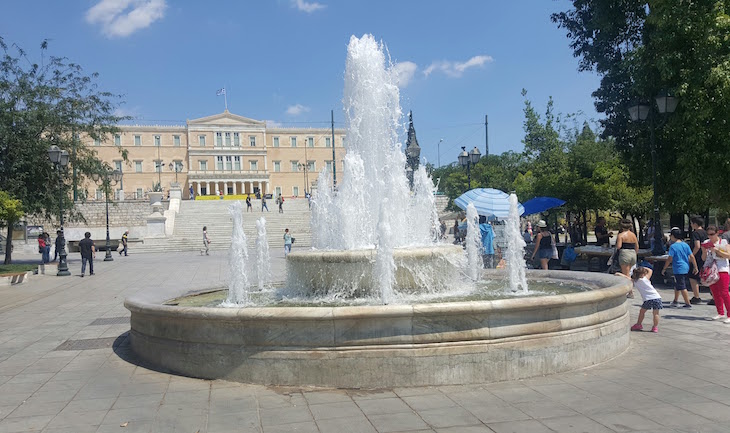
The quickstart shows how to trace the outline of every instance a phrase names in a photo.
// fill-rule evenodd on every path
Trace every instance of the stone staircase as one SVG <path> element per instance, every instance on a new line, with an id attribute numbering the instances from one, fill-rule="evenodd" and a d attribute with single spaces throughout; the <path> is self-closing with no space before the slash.
<path id="1" fill-rule="evenodd" d="M 233 202 L 229 200 L 199 201 L 181 201 L 180 211 L 175 218 L 174 236 L 162 239 L 145 239 L 144 243 L 129 245 L 134 252 L 144 253 L 176 251 L 200 251 L 202 247 L 202 227 L 207 225 L 208 235 L 211 240 L 210 249 L 214 251 L 227 250 L 230 246 L 233 224 L 228 208 Z M 289 229 L 296 241 L 294 247 L 311 247 L 310 212 L 307 199 L 302 198 L 298 199 L 284 199 L 284 213 L 280 214 L 274 200 L 266 200 L 271 212 L 261 212 L 260 200 L 252 200 L 254 212 L 246 212 L 245 202 L 241 202 L 244 207 L 243 224 L 249 247 L 253 247 L 257 235 L 255 221 L 262 216 L 266 218 L 267 237 L 271 249 L 283 249 L 283 236 L 285 228 Z"/>

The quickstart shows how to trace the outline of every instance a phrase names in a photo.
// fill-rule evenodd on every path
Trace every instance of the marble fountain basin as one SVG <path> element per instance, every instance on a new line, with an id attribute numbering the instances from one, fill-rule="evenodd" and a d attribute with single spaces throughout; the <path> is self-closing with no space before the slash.
<path id="1" fill-rule="evenodd" d="M 356 306 L 220 308 L 164 305 L 169 299 L 156 299 L 154 295 L 144 293 L 126 298 L 125 305 L 131 312 L 130 346 L 140 360 L 184 376 L 270 385 L 370 388 L 479 383 L 520 379 L 577 369 L 606 361 L 622 353 L 629 346 L 629 319 L 626 294 L 630 289 L 630 280 L 610 275 L 584 272 L 531 270 L 527 272 L 528 280 L 549 280 L 583 285 L 591 289 L 567 294 L 482 301 Z M 483 278 L 505 278 L 499 271 L 484 271 Z"/>

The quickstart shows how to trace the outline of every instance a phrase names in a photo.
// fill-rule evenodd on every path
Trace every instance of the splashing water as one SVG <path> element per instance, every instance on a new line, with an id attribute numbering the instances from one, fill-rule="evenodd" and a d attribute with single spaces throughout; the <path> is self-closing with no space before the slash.
<path id="1" fill-rule="evenodd" d="M 372 35 L 365 35 L 361 38 L 351 37 L 348 47 L 343 104 L 346 123 L 346 148 L 342 179 L 334 192 L 326 170 L 319 175 L 317 190 L 314 197 L 311 223 L 313 248 L 327 250 L 375 249 L 377 253 L 372 278 L 380 283 L 380 297 L 384 303 L 392 302 L 394 294 L 394 277 L 396 266 L 393 257 L 393 249 L 406 246 L 433 245 L 436 237 L 437 215 L 432 191 L 433 183 L 423 167 L 414 174 L 414 190 L 412 195 L 405 172 L 406 160 L 399 137 L 404 130 L 401 120 L 402 114 L 399 102 L 399 90 L 396 83 L 397 75 L 390 64 L 382 44 L 377 42 Z M 355 280 L 347 286 L 358 286 Z"/>
<path id="2" fill-rule="evenodd" d="M 231 239 L 231 246 L 229 252 L 229 262 L 230 274 L 228 287 L 229 287 L 228 297 L 222 306 L 238 306 L 247 304 L 249 300 L 248 287 L 249 283 L 246 268 L 248 261 L 248 253 L 246 236 L 243 229 L 243 206 L 239 200 L 229 206 L 229 211 L 232 217 L 233 223 L 233 229 Z"/>
<path id="3" fill-rule="evenodd" d="M 253 262 L 254 264 L 254 278 L 257 284 L 259 291 L 263 290 L 268 284 L 270 280 L 270 255 L 266 229 L 266 221 L 264 217 L 262 217 L 256 220 L 257 236 L 255 243 L 254 258 Z"/>
<path id="4" fill-rule="evenodd" d="M 467 231 L 466 240 L 467 262 L 467 273 L 470 279 L 476 282 L 479 278 L 483 267 L 481 234 L 478 224 L 479 215 L 473 203 L 469 203 L 467 207 Z"/>
<path id="5" fill-rule="evenodd" d="M 509 215 L 506 223 L 507 251 L 507 265 L 509 272 L 509 276 L 510 288 L 512 292 L 517 292 L 521 290 L 524 294 L 528 294 L 528 288 L 525 271 L 526 265 L 524 257 L 524 251 L 526 244 L 520 230 L 520 217 L 518 207 L 518 198 L 513 192 L 509 197 L 510 205 Z"/>

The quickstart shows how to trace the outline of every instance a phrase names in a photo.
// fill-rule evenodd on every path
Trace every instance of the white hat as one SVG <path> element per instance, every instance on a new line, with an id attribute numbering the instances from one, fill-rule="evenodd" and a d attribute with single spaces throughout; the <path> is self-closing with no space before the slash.
<path id="1" fill-rule="evenodd" d="M 546 222 L 543 220 L 539 220 L 539 222 L 537 224 L 538 227 L 541 228 L 546 228 L 547 226 Z"/>

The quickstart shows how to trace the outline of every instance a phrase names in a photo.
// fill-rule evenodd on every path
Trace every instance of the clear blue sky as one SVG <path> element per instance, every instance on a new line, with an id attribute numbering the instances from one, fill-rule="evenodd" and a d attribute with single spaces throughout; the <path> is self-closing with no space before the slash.
<path id="1" fill-rule="evenodd" d="M 40 41 L 50 39 L 50 54 L 65 56 L 82 65 L 87 73 L 99 72 L 102 89 L 125 95 L 122 113 L 137 117 L 139 123 L 177 123 L 223 111 L 223 97 L 216 97 L 216 89 L 227 86 L 229 111 L 248 117 L 294 126 L 324 126 L 334 108 L 336 122 L 341 122 L 344 63 L 349 36 L 369 33 L 384 41 L 394 62 L 400 63 L 408 84 L 401 86 L 401 105 L 404 112 L 412 110 L 423 157 L 436 164 L 438 140 L 442 138 L 441 165 L 455 160 L 461 146 L 478 146 L 484 152 L 484 115 L 488 113 L 490 153 L 522 149 L 523 98 L 520 93 L 523 88 L 541 113 L 549 96 L 553 96 L 557 113 L 585 112 L 585 119 L 598 119 L 590 94 L 599 84 L 598 76 L 578 71 L 564 32 L 549 21 L 549 13 L 570 7 L 568 0 L 483 1 L 293 0 L 248 1 L 119 0 L 42 0 L 4 2 L 0 21 L 0 34 L 7 43 L 17 43 L 38 59 Z"/>

